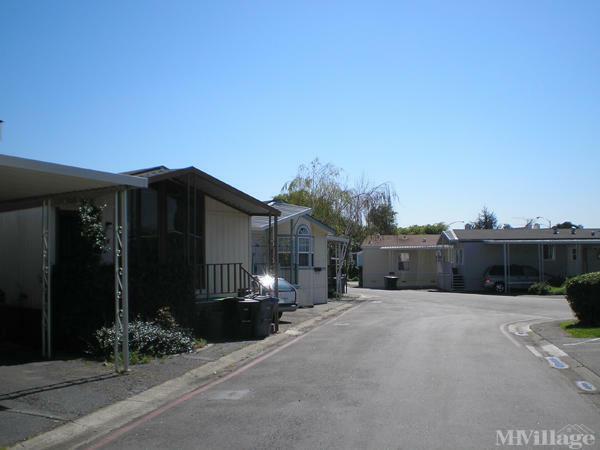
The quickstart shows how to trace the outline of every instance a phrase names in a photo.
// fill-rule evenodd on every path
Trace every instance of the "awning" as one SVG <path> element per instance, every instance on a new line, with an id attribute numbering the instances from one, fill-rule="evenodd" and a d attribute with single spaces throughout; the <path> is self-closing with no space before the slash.
<path id="1" fill-rule="evenodd" d="M 484 240 L 483 242 L 486 244 L 508 244 L 512 245 L 525 244 L 533 244 L 556 245 L 562 245 L 585 244 L 600 244 L 600 239 L 566 239 L 562 240 L 554 239 L 533 239 L 529 240 Z"/>
<path id="2" fill-rule="evenodd" d="M 379 248 L 383 250 L 395 250 L 399 249 L 418 250 L 430 250 L 449 249 L 454 247 L 450 245 L 430 245 L 424 246 L 406 245 L 404 246 L 383 246 Z"/>
<path id="3" fill-rule="evenodd" d="M 0 211 L 30 207 L 38 205 L 45 199 L 59 195 L 114 187 L 137 188 L 147 187 L 147 179 L 140 177 L 118 174 L 87 169 L 5 155 L 0 155 Z"/>

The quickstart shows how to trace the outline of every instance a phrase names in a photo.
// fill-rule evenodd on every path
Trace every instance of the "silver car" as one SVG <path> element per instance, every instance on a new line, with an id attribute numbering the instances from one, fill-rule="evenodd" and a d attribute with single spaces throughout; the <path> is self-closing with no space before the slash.
<path id="1" fill-rule="evenodd" d="M 540 281 L 539 272 L 538 270 L 530 266 L 511 264 L 510 267 L 510 274 L 508 282 L 511 288 L 520 289 L 527 289 L 533 284 Z M 495 265 L 487 268 L 484 274 L 484 280 L 483 284 L 485 289 L 490 290 L 494 290 L 498 293 L 504 293 L 506 290 L 504 272 L 504 266 L 500 265 Z"/>
<path id="2" fill-rule="evenodd" d="M 292 312 L 297 310 L 297 292 L 295 287 L 283 278 L 278 278 L 278 287 L 279 293 L 278 297 L 279 301 L 278 304 L 279 316 L 280 318 L 283 312 Z M 258 276 L 258 279 L 261 285 L 261 295 L 269 295 L 274 296 L 274 278 L 268 275 Z"/>

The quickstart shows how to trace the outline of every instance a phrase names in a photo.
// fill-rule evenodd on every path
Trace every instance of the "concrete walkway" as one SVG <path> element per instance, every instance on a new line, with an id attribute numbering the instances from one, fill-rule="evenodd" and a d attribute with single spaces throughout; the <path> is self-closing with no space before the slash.
<path id="1" fill-rule="evenodd" d="M 276 344 L 279 337 L 290 338 L 294 335 L 294 330 L 304 324 L 349 306 L 348 301 L 334 301 L 312 308 L 304 308 L 292 313 L 284 313 L 280 325 L 280 333 L 260 341 L 255 340 L 213 343 L 196 353 L 176 355 L 154 360 L 147 364 L 133 366 L 128 375 L 116 375 L 110 366 L 101 362 L 79 358 L 32 362 L 21 364 L 0 364 L 0 447 L 13 444 L 65 424 L 72 423 L 82 417 L 107 406 L 143 393 L 149 389 L 210 364 L 214 364 L 237 352 L 242 358 L 248 356 L 243 351 L 257 346 L 261 348 Z"/>

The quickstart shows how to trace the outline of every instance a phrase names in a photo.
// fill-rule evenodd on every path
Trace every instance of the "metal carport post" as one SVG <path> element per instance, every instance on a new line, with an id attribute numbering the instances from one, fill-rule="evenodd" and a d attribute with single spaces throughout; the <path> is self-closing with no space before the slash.
<path id="1" fill-rule="evenodd" d="M 52 338 L 52 285 L 51 287 L 52 273 L 53 243 L 51 237 L 53 234 L 52 217 L 51 213 L 52 203 L 50 199 L 43 200 L 42 207 L 42 324 L 42 356 L 49 359 L 53 357 Z"/>
<path id="2" fill-rule="evenodd" d="M 129 370 L 129 350 L 128 327 L 129 323 L 128 286 L 128 219 L 127 190 L 120 190 L 115 192 L 114 199 L 114 237 L 113 244 L 115 281 L 115 315 L 114 330 L 115 334 L 114 349 L 114 357 L 115 371 L 119 373 L 119 357 L 122 356 L 123 367 L 121 371 L 125 372 Z M 122 333 L 121 356 L 119 353 L 119 337 Z"/>
<path id="3" fill-rule="evenodd" d="M 503 244 L 504 262 L 504 271 L 505 289 L 505 293 L 510 293 L 510 248 L 509 244 L 505 243 Z"/>

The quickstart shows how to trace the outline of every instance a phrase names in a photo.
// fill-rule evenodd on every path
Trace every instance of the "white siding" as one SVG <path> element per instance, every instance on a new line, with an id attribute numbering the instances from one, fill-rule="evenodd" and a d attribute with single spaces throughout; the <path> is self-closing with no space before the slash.
<path id="1" fill-rule="evenodd" d="M 298 275 L 298 279 L 296 284 L 297 292 L 297 301 L 299 306 L 310 306 L 327 302 L 327 274 L 328 256 L 327 233 L 324 229 L 303 217 L 293 221 L 294 230 L 291 230 L 291 220 L 278 225 L 278 236 L 284 235 L 288 236 L 301 225 L 306 225 L 310 230 L 313 237 L 313 246 L 314 256 L 313 267 L 297 267 Z M 268 230 L 262 231 L 254 231 L 252 234 L 252 244 L 255 258 L 255 262 L 263 263 L 267 261 L 267 240 Z"/>
<path id="2" fill-rule="evenodd" d="M 422 287 L 433 287 L 437 285 L 437 268 L 436 251 L 431 249 L 425 250 L 384 250 L 377 248 L 368 248 L 363 249 L 363 286 L 367 288 L 375 288 L 380 289 L 384 288 L 384 277 L 392 273 L 399 278 L 397 288 Z M 397 265 L 398 257 L 401 252 L 409 254 L 409 271 L 399 271 Z"/>
<path id="3" fill-rule="evenodd" d="M 227 263 L 236 263 L 241 262 L 246 270 L 251 270 L 250 233 L 250 216 L 215 200 L 209 197 L 205 197 L 206 217 L 206 264 Z"/>

